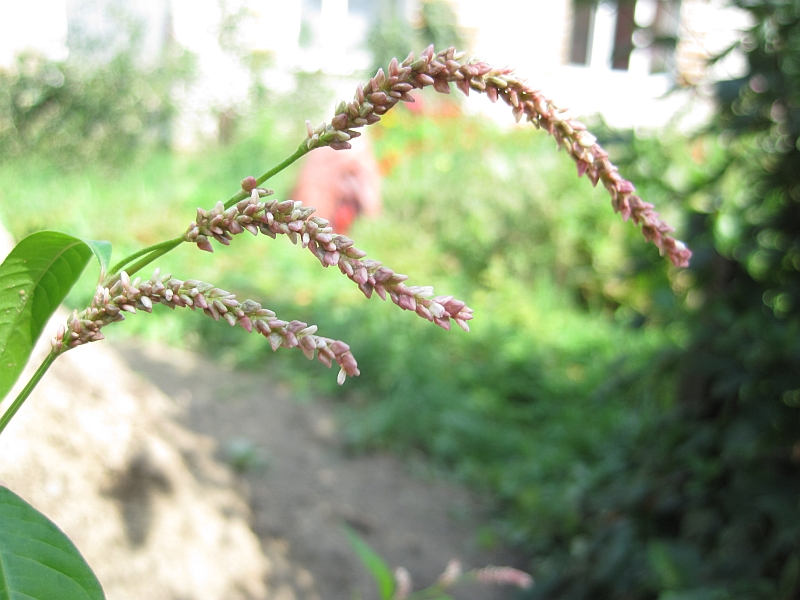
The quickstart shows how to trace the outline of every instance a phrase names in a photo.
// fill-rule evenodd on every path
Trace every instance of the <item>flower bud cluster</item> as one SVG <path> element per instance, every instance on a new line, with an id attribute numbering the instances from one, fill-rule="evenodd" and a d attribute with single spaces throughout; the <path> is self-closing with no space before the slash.
<path id="1" fill-rule="evenodd" d="M 510 68 L 497 68 L 476 59 L 464 60 L 464 55 L 451 47 L 436 54 L 430 45 L 417 60 L 412 52 L 401 64 L 394 58 L 385 74 L 382 69 L 364 86 L 358 86 L 353 101 L 340 103 L 330 124 L 323 123 L 314 130 L 308 124 L 308 137 L 305 143 L 308 149 L 325 145 L 338 149 L 350 148 L 348 140 L 360 134 L 353 129 L 378 122 L 380 117 L 400 101 L 414 102 L 408 91 L 431 86 L 438 92 L 449 93 L 451 82 L 467 96 L 473 90 L 486 94 L 493 103 L 502 98 L 510 107 L 517 122 L 524 117 L 538 128 L 546 130 L 570 155 L 576 163 L 579 176 L 586 174 L 595 186 L 599 180 L 610 194 L 615 212 L 619 212 L 626 221 L 630 218 L 641 227 L 645 238 L 652 242 L 678 266 L 687 267 L 691 253 L 684 244 L 668 235 L 674 229 L 661 220 L 653 206 L 634 194 L 634 186 L 618 174 L 618 169 L 608 160 L 608 154 L 580 122 L 569 117 L 567 113 L 515 75 Z"/>
<path id="2" fill-rule="evenodd" d="M 533 578 L 527 573 L 511 567 L 498 567 L 491 566 L 473 571 L 474 576 L 479 582 L 490 584 L 495 584 L 512 585 L 519 588 L 526 589 L 530 588 L 533 584 Z"/>
<path id="3" fill-rule="evenodd" d="M 319 361 L 330 368 L 335 361 L 340 367 L 338 381 L 341 385 L 347 376 L 359 376 L 357 363 L 346 343 L 315 335 L 318 327 L 298 321 L 285 322 L 277 318 L 274 312 L 264 308 L 253 300 L 238 301 L 235 295 L 207 283 L 196 280 L 183 281 L 161 273 L 157 268 L 150 280 L 136 278 L 133 282 L 123 270 L 107 286 L 99 285 L 90 307 L 81 313 L 75 311 L 66 324 L 61 326 L 51 343 L 55 352 L 60 353 L 83 344 L 104 339 L 101 328 L 111 323 L 124 320 L 124 312 L 135 314 L 138 309 L 150 313 L 155 304 L 162 304 L 171 308 L 188 307 L 194 310 L 199 309 L 216 320 L 224 319 L 232 326 L 238 324 L 249 332 L 256 331 L 268 339 L 272 349 L 299 347 L 310 360 L 316 355 Z"/>
<path id="4" fill-rule="evenodd" d="M 450 296 L 434 296 L 431 286 L 406 286 L 407 276 L 399 274 L 377 261 L 366 259 L 366 253 L 354 247 L 351 239 L 333 232 L 327 220 L 313 215 L 315 209 L 292 200 L 279 201 L 273 200 L 261 201 L 260 191 L 253 189 L 250 197 L 226 209 L 221 202 L 211 211 L 198 209 L 196 222 L 192 223 L 184 236 L 186 240 L 197 244 L 200 249 L 213 252 L 210 237 L 228 246 L 232 236 L 247 231 L 255 235 L 259 232 L 274 238 L 279 234 L 287 235 L 294 244 L 299 243 L 313 253 L 324 267 L 336 265 L 369 299 L 375 292 L 383 301 L 388 297 L 402 309 L 411 311 L 445 329 L 450 329 L 450 318 L 468 332 L 467 321 L 472 319 L 472 311 L 465 303 Z"/>
<path id="5" fill-rule="evenodd" d="M 184 236 L 185 240 L 196 244 L 201 249 L 213 253 L 213 248 L 210 242 L 210 237 L 225 245 L 229 245 L 233 234 L 237 234 L 247 230 L 256 235 L 258 231 L 258 224 L 254 222 L 250 215 L 238 209 L 239 204 L 250 202 L 246 199 L 235 206 L 225 209 L 223 202 L 218 202 L 214 209 L 207 211 L 201 208 L 197 209 L 196 223 L 192 223 Z M 250 187 L 251 198 L 257 203 L 258 198 L 273 195 L 273 190 L 253 187 L 256 179 L 249 177 L 242 181 L 242 188 Z"/>

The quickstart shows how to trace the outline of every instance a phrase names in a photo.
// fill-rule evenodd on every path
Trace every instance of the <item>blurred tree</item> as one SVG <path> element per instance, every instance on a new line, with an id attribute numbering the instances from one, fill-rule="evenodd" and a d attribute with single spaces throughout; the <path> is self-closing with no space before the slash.
<path id="1" fill-rule="evenodd" d="M 377 14 L 367 37 L 367 44 L 372 56 L 371 74 L 376 72 L 378 68 L 385 68 L 394 56 L 401 60 L 409 53 L 409 40 L 413 38 L 413 29 L 404 15 L 402 10 L 402 3 L 397 0 L 379 0 Z"/>
<path id="2" fill-rule="evenodd" d="M 422 0 L 417 17 L 413 26 L 405 16 L 402 0 L 380 0 L 376 17 L 368 35 L 367 44 L 372 56 L 372 65 L 370 73 L 376 72 L 378 68 L 385 68 L 394 56 L 401 60 L 406 57 L 409 51 L 409 39 L 418 50 L 433 44 L 437 49 L 453 46 L 459 49 L 465 49 L 465 38 L 459 27 L 455 10 L 449 0 Z"/>
<path id="3" fill-rule="evenodd" d="M 137 47 L 134 38 L 132 45 L 106 61 L 87 62 L 81 58 L 55 62 L 30 53 L 21 55 L 9 70 L 0 69 L 0 152 L 5 158 L 36 153 L 49 161 L 66 166 L 84 164 L 88 160 L 95 160 L 110 165 L 128 161 L 138 149 L 156 146 L 167 146 L 171 139 L 171 122 L 176 110 L 171 95 L 174 86 L 191 78 L 194 61 L 189 53 L 173 45 L 166 48 L 159 61 L 146 66 L 137 64 Z"/>
<path id="4" fill-rule="evenodd" d="M 800 599 L 800 4 L 787 0 L 740 0 L 734 3 L 751 13 L 754 24 L 741 44 L 750 65 L 747 77 L 719 85 L 720 108 L 709 136 L 716 137 L 727 147 L 728 167 L 694 186 L 689 242 L 694 251 L 686 311 L 680 322 L 690 336 L 684 350 L 673 358 L 678 382 L 675 405 L 660 418 L 631 435 L 622 449 L 609 450 L 609 457 L 582 496 L 582 522 L 576 535 L 550 545 L 547 571 L 530 598 L 689 599 Z"/>
<path id="5" fill-rule="evenodd" d="M 462 50 L 466 48 L 466 39 L 458 24 L 457 13 L 449 0 L 422 0 L 415 28 L 422 45 L 426 47 L 432 43 L 437 49 L 452 47 Z"/>

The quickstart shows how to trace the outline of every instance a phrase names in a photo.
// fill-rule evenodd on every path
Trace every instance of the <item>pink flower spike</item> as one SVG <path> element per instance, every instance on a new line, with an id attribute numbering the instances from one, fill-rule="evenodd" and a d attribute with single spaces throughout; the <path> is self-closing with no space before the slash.
<path id="1" fill-rule="evenodd" d="M 529 574 L 517 569 L 510 567 L 497 567 L 492 566 L 474 571 L 475 578 L 481 582 L 491 584 L 502 584 L 511 585 L 523 589 L 527 589 L 533 586 L 533 579 Z"/>

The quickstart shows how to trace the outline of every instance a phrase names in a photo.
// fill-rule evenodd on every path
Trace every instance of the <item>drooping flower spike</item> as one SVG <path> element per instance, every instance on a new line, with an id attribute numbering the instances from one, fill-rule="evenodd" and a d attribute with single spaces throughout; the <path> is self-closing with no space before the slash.
<path id="1" fill-rule="evenodd" d="M 308 124 L 308 136 L 305 143 L 308 150 L 325 145 L 338 150 L 350 148 L 349 140 L 361 134 L 355 129 L 381 121 L 380 117 L 400 101 L 415 102 L 409 91 L 431 86 L 438 92 L 449 94 L 451 82 L 467 96 L 472 91 L 485 93 L 493 103 L 501 99 L 509 105 L 516 120 L 523 118 L 552 135 L 560 147 L 564 148 L 576 163 L 579 177 L 586 174 L 595 186 L 599 181 L 610 194 L 614 210 L 641 227 L 644 237 L 653 243 L 677 266 L 687 267 L 691 254 L 684 244 L 669 235 L 673 228 L 660 219 L 652 204 L 646 203 L 636 194 L 633 184 L 620 176 L 617 168 L 609 161 L 607 152 L 600 146 L 582 123 L 569 117 L 566 112 L 520 78 L 509 68 L 496 68 L 475 58 L 465 59 L 465 55 L 451 48 L 436 53 L 431 45 L 416 60 L 413 52 L 401 64 L 394 58 L 385 73 L 382 69 L 363 86 L 357 88 L 354 99 L 350 103 L 341 102 L 336 109 L 336 116 L 329 122 L 312 129 Z"/>
<path id="2" fill-rule="evenodd" d="M 467 322 L 473 318 L 472 311 L 465 303 L 450 296 L 435 296 L 431 286 L 406 286 L 407 276 L 396 273 L 379 262 L 366 258 L 366 253 L 354 247 L 351 239 L 333 232 L 327 220 L 314 216 L 314 209 L 292 200 L 278 201 L 260 199 L 272 192 L 253 188 L 250 197 L 226 209 L 220 201 L 210 212 L 198 208 L 196 220 L 183 236 L 185 240 L 196 244 L 201 249 L 212 252 L 211 238 L 227 246 L 233 236 L 246 231 L 256 235 L 260 232 L 273 238 L 280 234 L 287 235 L 294 244 L 299 243 L 313 253 L 324 267 L 336 265 L 369 298 L 375 293 L 384 300 L 388 297 L 402 309 L 411 311 L 445 329 L 450 329 L 451 319 L 467 332 L 469 329 Z"/>
<path id="3" fill-rule="evenodd" d="M 316 335 L 317 327 L 298 321 L 287 322 L 278 319 L 274 313 L 252 300 L 238 301 L 235 295 L 202 281 L 190 280 L 183 281 L 161 273 L 157 268 L 150 280 L 131 279 L 124 270 L 105 286 L 99 286 L 89 308 L 80 313 L 74 311 L 66 325 L 62 325 L 51 342 L 54 352 L 58 354 L 87 343 L 104 339 L 101 328 L 111 323 L 124 320 L 124 312 L 135 313 L 139 310 L 150 312 L 155 304 L 162 304 L 171 308 L 188 307 L 194 310 L 199 309 L 216 320 L 224 319 L 232 326 L 238 324 L 249 332 L 256 331 L 268 339 L 273 350 L 299 347 L 309 359 L 316 358 L 330 368 L 334 361 L 341 367 L 337 381 L 342 384 L 347 376 L 359 376 L 357 362 L 344 342 Z"/>

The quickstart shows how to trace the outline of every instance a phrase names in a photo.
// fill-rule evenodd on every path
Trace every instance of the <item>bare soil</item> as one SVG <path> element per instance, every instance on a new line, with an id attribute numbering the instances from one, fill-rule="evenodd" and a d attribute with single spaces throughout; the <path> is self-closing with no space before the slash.
<path id="1" fill-rule="evenodd" d="M 185 408 L 185 426 L 216 439 L 221 453 L 242 467 L 240 483 L 253 511 L 253 527 L 272 566 L 267 583 L 273 600 L 345 600 L 378 598 L 376 588 L 345 539 L 341 524 L 348 523 L 393 566 L 403 566 L 411 572 L 417 590 L 432 583 L 451 558 L 458 558 L 468 567 L 514 563 L 514 556 L 506 550 L 479 548 L 476 533 L 485 523 L 486 516 L 477 497 L 458 486 L 412 475 L 406 465 L 394 457 L 382 455 L 349 455 L 343 446 L 330 403 L 321 401 L 298 403 L 287 388 L 278 386 L 265 374 L 232 370 L 191 353 L 129 340 L 113 344 L 132 369 L 148 379 Z M 513 597 L 513 590 L 488 588 L 475 584 L 456 590 L 456 597 L 466 600 L 489 600 Z"/>

